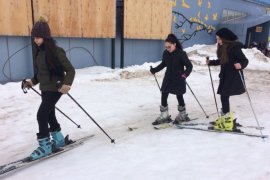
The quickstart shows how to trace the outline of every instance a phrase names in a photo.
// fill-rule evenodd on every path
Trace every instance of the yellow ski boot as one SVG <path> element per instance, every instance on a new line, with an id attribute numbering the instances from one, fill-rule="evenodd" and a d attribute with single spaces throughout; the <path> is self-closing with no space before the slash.
<path id="1" fill-rule="evenodd" d="M 224 119 L 224 115 L 222 111 L 220 113 L 221 116 L 217 119 L 214 121 L 208 123 L 215 126 L 216 125 L 220 125 L 222 121 L 223 123 Z"/>
<path id="2" fill-rule="evenodd" d="M 231 112 L 229 112 L 224 115 L 223 115 L 217 120 L 214 122 L 218 122 L 212 127 L 214 130 L 229 131 L 234 131 L 236 129 L 233 117 Z"/>
<path id="3" fill-rule="evenodd" d="M 225 114 L 225 120 L 223 124 L 224 124 L 225 131 L 234 131 L 236 129 L 234 121 L 234 119 L 231 112 L 229 112 Z"/>
<path id="4" fill-rule="evenodd" d="M 224 124 L 225 120 L 225 116 L 223 115 L 215 121 L 214 122 L 214 123 L 211 129 L 218 130 L 224 130 L 225 128 Z"/>
<path id="5" fill-rule="evenodd" d="M 210 122 L 210 124 L 215 126 L 216 125 L 220 125 L 222 121 L 223 122 L 224 121 L 224 117 L 222 114 L 222 116 L 214 121 Z"/>

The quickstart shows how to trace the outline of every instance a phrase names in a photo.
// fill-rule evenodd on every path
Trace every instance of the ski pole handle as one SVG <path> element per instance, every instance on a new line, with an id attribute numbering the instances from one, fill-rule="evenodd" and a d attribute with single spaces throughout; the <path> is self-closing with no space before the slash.
<path id="1" fill-rule="evenodd" d="M 57 81 L 57 83 L 56 87 L 59 88 L 60 88 L 61 81 Z"/>
<path id="2" fill-rule="evenodd" d="M 24 94 L 25 93 L 26 95 L 27 91 L 27 90 L 24 86 L 25 81 L 26 83 L 26 79 L 23 79 L 21 84 L 21 88 Z"/>
<path id="3" fill-rule="evenodd" d="M 218 110 L 217 100 L 216 99 L 214 86 L 211 72 L 210 66 L 208 64 L 208 68 L 211 82 L 213 94 L 216 108 L 217 113 L 218 117 L 219 118 L 220 118 L 220 114 Z"/>
<path id="4" fill-rule="evenodd" d="M 206 59 L 206 63 L 209 67 L 209 63 L 210 59 L 209 61 L 209 56 L 207 56 Z"/>

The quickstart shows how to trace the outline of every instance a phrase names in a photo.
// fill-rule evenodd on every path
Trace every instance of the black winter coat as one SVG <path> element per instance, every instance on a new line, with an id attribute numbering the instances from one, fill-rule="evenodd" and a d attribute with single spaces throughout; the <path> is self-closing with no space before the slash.
<path id="1" fill-rule="evenodd" d="M 239 70 L 244 78 L 243 73 L 243 72 L 244 71 L 235 69 L 234 64 L 236 63 L 240 63 L 243 70 L 248 64 L 248 60 L 243 53 L 241 49 L 243 46 L 241 43 L 237 42 L 234 43 L 228 46 L 228 56 L 229 62 L 223 65 L 221 65 L 220 73 L 219 75 L 220 81 L 217 93 L 221 95 L 226 96 L 239 95 L 244 93 L 245 91 L 239 72 Z M 209 65 L 220 65 L 220 60 L 213 60 L 209 62 Z"/>
<path id="2" fill-rule="evenodd" d="M 163 81 L 161 89 L 162 92 L 165 92 L 178 95 L 183 94 L 186 92 L 186 85 L 185 78 L 184 78 L 180 76 L 184 74 L 187 77 L 191 73 L 193 66 L 190 61 L 185 51 L 178 49 L 177 49 L 171 53 L 169 53 L 166 49 L 163 53 L 163 58 L 161 63 L 155 68 L 154 67 L 154 72 L 157 72 L 161 70 L 165 67 L 167 67 Z"/>

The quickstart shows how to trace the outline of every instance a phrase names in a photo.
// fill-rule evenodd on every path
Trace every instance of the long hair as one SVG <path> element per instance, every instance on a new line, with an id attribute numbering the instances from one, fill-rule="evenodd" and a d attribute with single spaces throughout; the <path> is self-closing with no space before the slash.
<path id="1" fill-rule="evenodd" d="M 50 38 L 49 39 L 45 38 L 43 44 L 44 44 L 44 48 L 46 56 L 46 60 L 48 64 L 49 67 L 47 68 L 52 69 L 56 69 L 56 65 L 54 64 L 57 64 L 53 61 L 56 61 L 56 43 L 54 39 Z"/>
<path id="2" fill-rule="evenodd" d="M 182 46 L 177 37 L 173 34 L 169 34 L 165 40 L 165 42 L 170 42 L 168 43 L 176 44 L 176 48 L 181 49 L 179 50 L 183 50 Z"/>
<path id="3" fill-rule="evenodd" d="M 222 40 L 222 45 L 219 45 L 218 43 L 217 48 L 217 56 L 220 61 L 221 64 L 223 65 L 229 62 L 228 51 L 229 48 L 232 43 L 234 43 L 234 41 L 229 41 L 221 38 Z"/>

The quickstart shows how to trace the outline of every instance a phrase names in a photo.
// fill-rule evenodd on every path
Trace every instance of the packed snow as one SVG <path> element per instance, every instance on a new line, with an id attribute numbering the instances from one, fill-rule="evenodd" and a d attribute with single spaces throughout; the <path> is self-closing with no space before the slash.
<path id="1" fill-rule="evenodd" d="M 77 148 L 6 176 L 0 178 L 14 180 L 26 180 L 30 179 L 41 180 L 49 179 L 66 180 L 106 180 L 110 179 L 117 180 L 183 180 L 270 180 L 270 146 L 269 139 L 263 139 L 222 133 L 216 133 L 191 130 L 181 130 L 174 127 L 162 130 L 154 130 L 151 124 L 159 114 L 160 93 L 154 77 L 149 71 L 150 65 L 155 66 L 160 63 L 149 62 L 142 65 L 131 66 L 124 69 L 113 69 L 98 66 L 77 70 L 75 79 L 70 93 L 107 133 L 112 138 L 116 140 L 116 144 L 112 144 L 109 139 L 67 95 L 63 96 L 56 106 L 66 113 L 73 120 L 83 128 L 80 129 L 61 114 L 57 113 L 58 118 L 64 134 L 69 134 L 71 138 L 76 139 L 95 133 L 94 137 Z M 0 165 L 28 156 L 37 147 L 36 134 L 38 128 L 36 118 L 36 113 L 40 103 L 40 96 L 30 89 L 26 95 L 21 91 L 21 83 L 17 82 L 0 85 L 0 89 L 2 96 L 0 114 Z M 189 90 L 184 96 L 190 118 L 198 118 L 195 122 L 208 122 L 217 119 L 215 103 L 210 80 L 208 68 L 205 64 L 205 57 L 210 55 L 210 59 L 215 59 L 216 45 L 197 45 L 185 49 L 194 66 L 193 72 L 187 79 L 188 83 L 210 118 L 206 118 L 202 110 Z M 255 111 L 261 126 L 266 128 L 261 132 L 266 135 L 270 135 L 270 114 L 269 109 L 270 99 L 269 95 L 270 91 L 270 59 L 264 56 L 257 49 L 243 49 L 250 62 L 245 72 L 246 84 Z M 231 109 L 240 124 L 258 126 L 252 112 L 247 94 L 230 97 Z M 177 101 L 175 95 L 170 95 L 168 100 L 169 106 L 169 111 L 173 119 L 177 114 Z M 219 67 L 211 67 L 215 90 L 218 86 L 218 80 Z M 260 130 L 252 129 L 242 129 L 243 131 L 260 135 Z M 161 84 L 165 70 L 156 74 L 159 83 Z M 221 107 L 219 96 L 216 94 L 219 108 Z M 132 132 L 128 128 L 133 128 Z"/>

